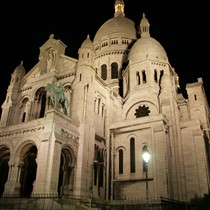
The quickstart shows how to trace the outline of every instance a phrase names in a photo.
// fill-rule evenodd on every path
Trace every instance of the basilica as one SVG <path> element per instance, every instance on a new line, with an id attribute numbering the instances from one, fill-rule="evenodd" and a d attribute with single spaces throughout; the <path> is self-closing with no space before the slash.
<path id="1" fill-rule="evenodd" d="M 74 195 L 83 197 L 98 198 L 103 200 L 138 199 L 144 198 L 147 190 L 149 200 L 160 197 L 186 202 L 201 197 L 210 190 L 210 154 L 209 139 L 210 135 L 209 108 L 201 76 L 193 83 L 186 84 L 187 97 L 183 95 L 179 85 L 179 76 L 169 61 L 167 53 L 159 41 L 154 38 L 150 31 L 149 17 L 143 12 L 138 26 L 125 15 L 125 4 L 123 0 L 115 0 L 110 7 L 113 12 L 113 16 L 100 26 L 92 40 L 88 34 L 78 50 L 78 58 L 69 57 L 65 53 L 66 45 L 55 34 L 50 34 L 46 41 L 39 49 L 38 62 L 29 70 L 25 70 L 23 61 L 15 68 L 8 83 L 7 93 L 3 104 L 1 104 L 2 112 L 0 122 L 0 197 L 11 195 L 23 197 L 30 197 L 40 194 L 45 195 L 68 196 Z M 145 147 L 151 156 L 145 168 L 145 162 L 142 157 Z"/>

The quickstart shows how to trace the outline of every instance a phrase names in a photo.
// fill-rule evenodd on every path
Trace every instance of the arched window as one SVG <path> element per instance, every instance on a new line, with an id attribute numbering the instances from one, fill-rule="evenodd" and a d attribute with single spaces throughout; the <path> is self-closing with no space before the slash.
<path id="1" fill-rule="evenodd" d="M 104 117 L 105 107 L 104 103 L 102 106 L 102 111 L 101 116 Z"/>
<path id="2" fill-rule="evenodd" d="M 130 172 L 133 173 L 135 172 L 135 139 L 132 137 L 130 140 Z"/>
<path id="3" fill-rule="evenodd" d="M 44 117 L 45 112 L 46 98 L 46 93 L 43 93 L 41 96 L 41 107 L 39 117 L 40 118 Z"/>
<path id="4" fill-rule="evenodd" d="M 146 73 L 144 69 L 142 72 L 142 75 L 143 83 L 146 83 Z"/>
<path id="5" fill-rule="evenodd" d="M 104 80 L 108 79 L 107 78 L 107 65 L 105 64 L 104 63 L 101 67 L 101 78 Z"/>
<path id="6" fill-rule="evenodd" d="M 123 151 L 121 148 L 119 151 L 119 174 L 123 174 Z"/>
<path id="7" fill-rule="evenodd" d="M 111 79 L 119 78 L 118 77 L 118 64 L 115 62 L 111 64 Z"/>
<path id="8" fill-rule="evenodd" d="M 96 187 L 98 184 L 98 187 L 103 187 L 104 185 L 105 168 L 105 150 L 101 148 L 100 148 L 96 145 L 95 144 L 94 165 L 94 174 L 93 183 Z"/>
<path id="9" fill-rule="evenodd" d="M 94 102 L 94 110 L 96 114 L 97 110 L 96 112 L 97 108 L 96 110 L 97 106 L 97 99 L 95 99 Z"/>
<path id="10" fill-rule="evenodd" d="M 161 84 L 161 82 L 164 72 L 162 69 L 160 72 L 159 84 Z"/>
<path id="11" fill-rule="evenodd" d="M 21 103 L 21 114 L 20 115 L 22 119 L 21 118 L 21 122 L 25 122 L 29 120 L 26 118 L 28 118 L 27 114 L 28 115 L 30 107 L 29 106 L 29 100 L 27 97 L 23 99 Z"/>
<path id="12" fill-rule="evenodd" d="M 34 101 L 36 101 L 34 108 L 34 118 L 36 119 L 44 117 L 46 109 L 46 105 L 47 106 L 49 105 L 45 102 L 47 101 L 46 91 L 44 87 L 41 88 L 36 92 Z"/>
<path id="13" fill-rule="evenodd" d="M 100 114 L 101 103 L 101 99 L 99 97 L 98 99 L 98 114 Z"/>
<path id="14" fill-rule="evenodd" d="M 158 82 L 157 74 L 157 70 L 155 68 L 154 73 L 154 81 L 157 82 Z"/>
<path id="15" fill-rule="evenodd" d="M 139 72 L 136 73 L 137 85 L 140 85 L 140 76 Z"/>
<path id="16" fill-rule="evenodd" d="M 22 118 L 22 122 L 25 122 L 26 116 L 26 112 L 24 112 Z"/>

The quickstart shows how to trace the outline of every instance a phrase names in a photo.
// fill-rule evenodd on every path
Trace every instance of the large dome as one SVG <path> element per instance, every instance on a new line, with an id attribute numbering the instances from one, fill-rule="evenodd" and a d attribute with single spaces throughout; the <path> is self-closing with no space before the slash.
<path id="1" fill-rule="evenodd" d="M 107 21 L 100 27 L 95 36 L 93 41 L 94 45 L 104 40 L 105 39 L 113 37 L 120 37 L 132 39 L 136 39 L 137 35 L 135 24 L 133 21 L 126 17 L 122 15 L 118 15 L 118 16 L 112 18 Z"/>

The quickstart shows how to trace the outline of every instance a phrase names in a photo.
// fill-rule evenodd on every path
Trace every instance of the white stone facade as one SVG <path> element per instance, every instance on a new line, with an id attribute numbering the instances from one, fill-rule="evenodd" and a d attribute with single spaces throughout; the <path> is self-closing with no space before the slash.
<path id="1" fill-rule="evenodd" d="M 14 70 L 2 108 L 2 114 L 0 124 L 0 196 L 9 195 L 31 196 L 39 194 L 44 195 L 76 195 L 104 199 L 145 198 L 145 185 L 146 179 L 141 155 L 143 146 L 147 145 L 152 157 L 148 165 L 148 176 L 149 198 L 160 197 L 190 202 L 193 198 L 202 197 L 209 189 L 210 167 L 209 136 L 209 108 L 201 77 L 196 83 L 186 85 L 188 99 L 179 92 L 179 84 L 178 75 L 170 64 L 167 54 L 159 42 L 150 36 L 149 23 L 144 14 L 140 24 L 140 37 L 136 30 L 134 22 L 124 15 L 124 0 L 116 0 L 114 17 L 108 20 L 101 26 L 92 41 L 88 35 L 78 50 L 78 59 L 72 58 L 65 55 L 66 44 L 52 35 L 40 48 L 39 61 L 31 70 L 26 73 L 23 62 Z M 47 84 L 51 84 L 57 89 L 61 84 L 64 88 L 63 92 L 57 90 L 56 98 L 60 99 L 54 106 L 52 102 L 53 94 L 47 90 Z M 68 101 L 70 105 L 63 105 Z"/>

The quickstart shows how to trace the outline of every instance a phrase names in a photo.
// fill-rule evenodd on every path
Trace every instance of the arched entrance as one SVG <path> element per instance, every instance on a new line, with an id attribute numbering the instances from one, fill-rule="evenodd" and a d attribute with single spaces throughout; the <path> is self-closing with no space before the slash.
<path id="1" fill-rule="evenodd" d="M 72 153 L 70 148 L 63 148 L 61 152 L 60 167 L 58 185 L 58 194 L 59 196 L 68 195 L 72 194 L 73 190 L 74 169 L 74 158 L 73 153 Z"/>
<path id="2" fill-rule="evenodd" d="M 8 164 L 10 156 L 10 153 L 9 148 L 3 145 L 4 146 L 0 146 L 0 197 L 2 197 L 4 190 L 5 184 L 8 178 L 9 165 Z"/>
<path id="3" fill-rule="evenodd" d="M 33 190 L 33 184 L 36 178 L 37 165 L 36 161 L 37 153 L 37 149 L 35 145 L 29 147 L 23 155 L 22 158 L 22 165 L 20 179 L 20 186 L 21 184 L 20 192 L 20 196 L 23 197 L 30 197 L 31 194 Z"/>

